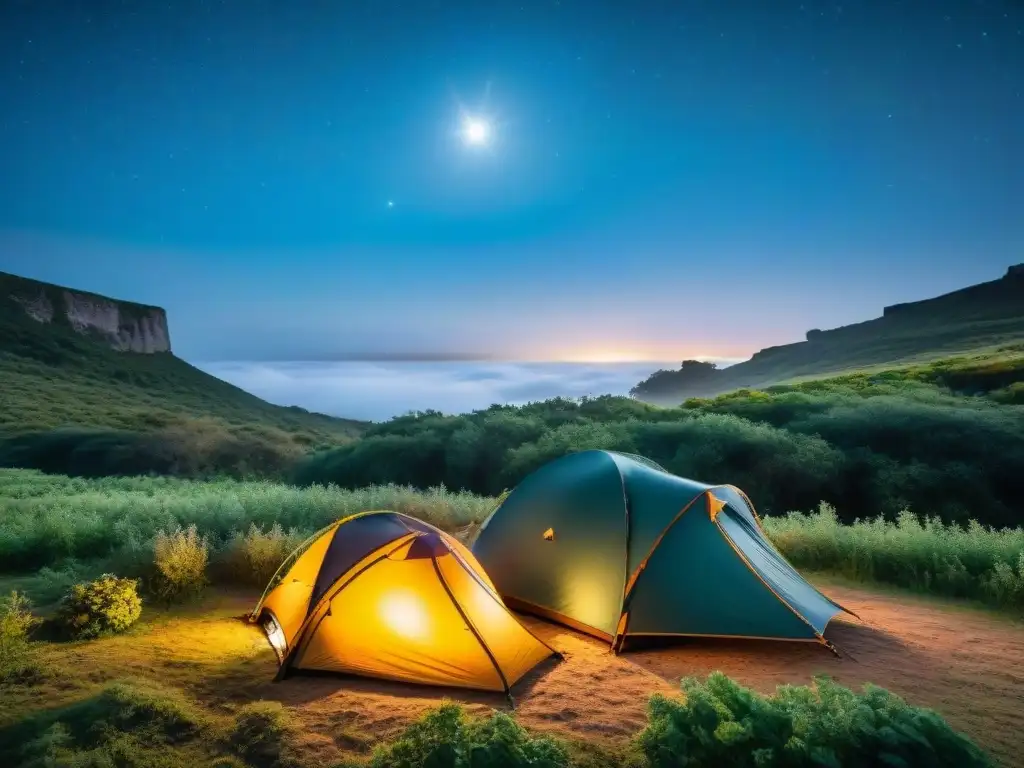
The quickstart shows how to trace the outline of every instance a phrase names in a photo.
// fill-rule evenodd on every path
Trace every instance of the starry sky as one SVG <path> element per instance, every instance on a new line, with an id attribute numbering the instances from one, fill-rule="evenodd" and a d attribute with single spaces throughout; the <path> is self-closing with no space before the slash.
<path id="1" fill-rule="evenodd" d="M 168 308 L 175 350 L 187 359 L 316 361 L 363 357 L 484 355 L 515 360 L 681 359 L 685 357 L 743 357 L 764 346 L 802 339 L 808 327 L 826 328 L 877 316 L 885 304 L 918 299 L 998 277 L 1024 256 L 1024 3 L 935 0 L 827 2 L 780 0 L 568 0 L 469 2 L 457 0 L 89 2 L 6 0 L 0 12 L 0 269 Z M 458 132 L 467 113 L 488 121 L 491 141 L 469 147 Z"/>

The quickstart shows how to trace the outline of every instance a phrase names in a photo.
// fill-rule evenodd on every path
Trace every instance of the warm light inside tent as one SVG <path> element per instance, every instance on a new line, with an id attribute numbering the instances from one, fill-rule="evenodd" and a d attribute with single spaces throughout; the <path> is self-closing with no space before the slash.
<path id="1" fill-rule="evenodd" d="M 422 637 L 427 633 L 428 623 L 426 608 L 417 595 L 406 591 L 394 591 L 385 594 L 380 601 L 380 614 L 385 624 L 396 633 L 407 638 L 415 638 Z"/>
<path id="2" fill-rule="evenodd" d="M 573 577 L 571 583 L 567 585 L 574 618 L 590 626 L 600 627 L 607 613 L 609 604 L 609 597 L 606 591 L 605 582 L 601 576 L 601 563 L 588 563 L 584 561 L 581 565 L 579 573 Z"/>

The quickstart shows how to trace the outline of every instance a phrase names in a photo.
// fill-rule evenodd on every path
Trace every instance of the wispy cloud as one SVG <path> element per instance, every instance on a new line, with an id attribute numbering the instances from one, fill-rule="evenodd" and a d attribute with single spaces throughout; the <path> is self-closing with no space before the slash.
<path id="1" fill-rule="evenodd" d="M 608 394 L 625 395 L 632 386 L 659 368 L 675 368 L 679 364 L 642 362 L 605 364 L 564 363 L 439 362 L 391 362 L 346 361 L 327 363 L 296 362 L 292 363 L 218 362 L 197 364 L 204 370 L 273 403 L 284 405 L 297 405 L 311 410 L 344 417 L 380 421 L 411 411 L 432 409 L 448 413 L 462 413 L 487 407 L 495 403 L 518 404 L 560 396 L 575 397 Z"/>

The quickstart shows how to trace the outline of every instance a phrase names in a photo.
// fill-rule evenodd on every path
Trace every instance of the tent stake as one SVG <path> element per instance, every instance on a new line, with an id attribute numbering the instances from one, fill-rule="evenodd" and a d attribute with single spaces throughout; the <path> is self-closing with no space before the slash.
<path id="1" fill-rule="evenodd" d="M 851 654 L 847 651 L 843 651 L 844 656 L 840 656 L 840 658 L 848 658 L 856 663 L 860 662 Z M 835 646 L 833 644 L 833 650 L 835 650 Z M 838 651 L 834 651 L 838 654 L 839 656 Z"/>

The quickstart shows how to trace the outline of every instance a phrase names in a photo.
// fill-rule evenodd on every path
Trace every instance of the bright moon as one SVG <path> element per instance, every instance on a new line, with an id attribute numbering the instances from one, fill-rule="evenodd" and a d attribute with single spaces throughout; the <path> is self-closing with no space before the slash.
<path id="1" fill-rule="evenodd" d="M 489 135 L 489 125 L 481 119 L 471 118 L 466 120 L 464 128 L 464 135 L 467 142 L 474 145 L 482 145 L 487 142 Z"/>

